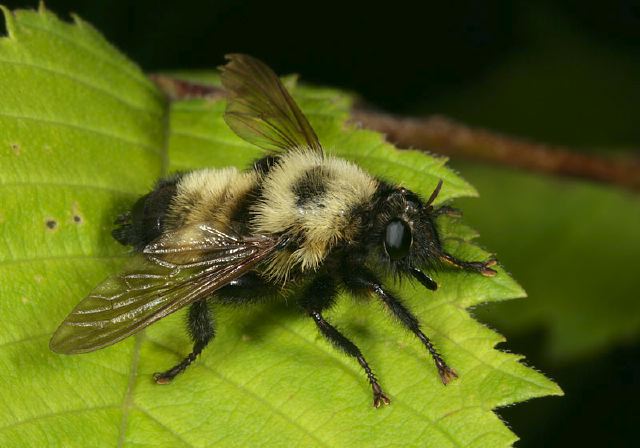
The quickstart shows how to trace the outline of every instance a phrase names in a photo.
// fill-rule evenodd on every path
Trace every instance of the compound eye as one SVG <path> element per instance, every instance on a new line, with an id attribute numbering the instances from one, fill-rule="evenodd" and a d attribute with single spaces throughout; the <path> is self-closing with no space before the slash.
<path id="1" fill-rule="evenodd" d="M 403 258 L 408 255 L 412 242 L 412 238 L 411 229 L 407 223 L 400 219 L 394 219 L 388 223 L 386 227 L 384 244 L 386 252 L 392 260 L 398 260 Z"/>

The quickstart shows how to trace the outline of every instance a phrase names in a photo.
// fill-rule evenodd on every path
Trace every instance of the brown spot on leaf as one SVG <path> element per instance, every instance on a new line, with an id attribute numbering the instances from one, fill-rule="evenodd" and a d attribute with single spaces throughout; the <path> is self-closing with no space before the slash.
<path id="1" fill-rule="evenodd" d="M 52 219 L 47 219 L 45 223 L 47 228 L 51 230 L 54 230 L 57 226 L 58 224 L 56 220 Z"/>
<path id="2" fill-rule="evenodd" d="M 82 222 L 82 218 L 78 215 L 74 215 L 73 218 L 74 222 L 79 224 L 80 223 Z"/>
<path id="3" fill-rule="evenodd" d="M 16 156 L 19 156 L 21 152 L 21 148 L 19 144 L 15 143 L 13 143 L 9 145 Z"/>

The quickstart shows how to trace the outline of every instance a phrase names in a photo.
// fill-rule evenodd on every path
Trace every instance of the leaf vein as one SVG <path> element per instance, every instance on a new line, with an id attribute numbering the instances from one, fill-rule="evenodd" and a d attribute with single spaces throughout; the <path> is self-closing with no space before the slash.
<path id="1" fill-rule="evenodd" d="M 216 145 L 220 145 L 236 147 L 241 149 L 245 151 L 249 151 L 253 152 L 248 145 L 238 142 L 231 140 L 224 139 L 217 137 L 209 135 L 198 134 L 191 132 L 175 130 L 172 132 L 172 136 L 178 136 L 190 138 L 202 141 Z M 260 151 L 259 150 L 258 146 L 254 147 L 256 151 Z"/>
<path id="2" fill-rule="evenodd" d="M 5 265 L 24 263 L 37 262 L 42 261 L 46 262 L 53 261 L 76 260 L 81 260 L 92 259 L 92 260 L 119 259 L 126 258 L 130 255 L 126 254 L 103 255 L 101 254 L 97 255 L 93 254 L 70 254 L 66 255 L 34 257 L 16 259 L 12 259 L 0 260 L 0 266 Z"/>
<path id="3" fill-rule="evenodd" d="M 192 447 L 194 446 L 185 439 L 179 434 L 162 422 L 155 417 L 146 410 L 140 407 L 141 406 L 136 406 L 136 410 L 137 409 L 150 419 L 152 420 L 168 432 L 186 445 Z"/>
<path id="4" fill-rule="evenodd" d="M 77 184 L 66 182 L 53 182 L 49 181 L 45 182 L 12 182 L 0 183 L 0 187 L 25 187 L 25 188 L 33 186 L 40 187 L 69 187 L 75 189 L 79 189 L 83 188 L 102 191 L 131 196 L 138 196 L 142 193 L 135 191 L 122 190 L 110 187 L 99 185 Z"/>
<path id="5" fill-rule="evenodd" d="M 34 335 L 29 336 L 15 340 L 5 341 L 1 343 L 0 344 L 0 348 L 8 347 L 9 346 L 31 341 L 37 339 L 47 336 L 51 335 L 50 331 L 45 333 L 41 333 Z"/>
<path id="6" fill-rule="evenodd" d="M 132 145 L 137 149 L 141 148 L 145 151 L 154 154 L 160 154 L 160 152 L 151 144 L 130 139 L 130 138 L 111 132 L 103 130 L 57 120 L 53 120 L 41 117 L 37 117 L 8 113 L 9 112 L 0 111 L 0 115 L 9 118 L 21 120 L 32 121 L 57 126 L 67 127 L 89 133 L 91 133 Z"/>
<path id="7" fill-rule="evenodd" d="M 136 334 L 131 361 L 128 384 L 121 404 L 122 414 L 119 431 L 117 447 L 123 447 L 126 439 L 126 433 L 130 409 L 135 406 L 134 399 L 134 393 L 136 384 L 137 374 L 140 357 L 140 347 L 142 343 L 144 332 Z"/>
<path id="8" fill-rule="evenodd" d="M 151 83 L 134 67 L 116 63 L 110 57 L 103 57 L 102 53 L 95 50 L 89 47 L 82 45 L 80 39 L 74 40 L 52 30 L 29 23 L 20 22 L 20 26 L 33 29 L 54 36 L 60 40 L 85 52 L 93 56 L 97 59 L 120 72 L 125 73 L 129 79 L 142 86 L 147 90 L 158 96 L 158 93 Z"/>
<path id="9" fill-rule="evenodd" d="M 125 99 L 125 97 L 117 95 L 113 92 L 106 89 L 96 84 L 94 84 L 80 77 L 72 75 L 71 73 L 62 71 L 49 67 L 32 63 L 0 58 L 0 62 L 8 65 L 23 66 L 39 70 L 72 80 L 106 96 L 111 98 L 133 110 L 145 112 L 151 114 L 152 111 Z"/>
<path id="10" fill-rule="evenodd" d="M 204 363 L 198 364 L 228 384 L 242 392 L 254 401 L 259 403 L 270 409 L 284 421 L 300 431 L 304 434 L 312 438 L 322 446 L 330 446 L 318 438 L 312 431 L 293 420 L 284 412 L 266 399 L 258 395 L 243 385 L 235 382 Z M 150 340 L 152 343 L 165 350 L 180 356 L 176 351 L 165 345 L 155 340 Z"/>
<path id="11" fill-rule="evenodd" d="M 64 415 L 103 410 L 112 409 L 117 409 L 117 405 L 106 405 L 102 406 L 98 406 L 83 408 L 66 410 L 49 412 L 49 413 L 42 414 L 22 420 L 0 427 L 0 431 L 31 423 L 50 418 L 52 418 Z"/>

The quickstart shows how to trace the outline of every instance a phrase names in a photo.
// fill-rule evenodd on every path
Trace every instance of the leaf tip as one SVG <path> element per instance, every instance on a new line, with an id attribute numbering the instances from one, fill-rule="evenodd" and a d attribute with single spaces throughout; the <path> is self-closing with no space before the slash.
<path id="1" fill-rule="evenodd" d="M 281 78 L 282 82 L 286 88 L 289 92 L 292 92 L 298 87 L 299 75 L 295 73 L 284 76 L 282 77 Z"/>
<path id="2" fill-rule="evenodd" d="M 459 186 L 464 192 L 464 197 L 479 197 L 480 195 L 478 191 L 474 186 L 461 176 L 459 172 L 446 164 L 445 167 L 456 175 L 457 179 L 455 179 L 459 182 Z"/>
<path id="3" fill-rule="evenodd" d="M 559 384 L 552 380 L 549 380 L 552 382 L 552 386 L 549 395 L 563 397 L 565 394 L 563 390 L 560 386 Z"/>
<path id="4" fill-rule="evenodd" d="M 519 282 L 516 281 L 505 269 L 501 267 L 499 272 L 501 272 L 503 276 L 508 276 L 509 282 L 509 286 L 508 284 L 510 290 L 511 298 L 516 299 L 520 299 L 528 297 L 528 295 L 526 291 Z"/>
<path id="5" fill-rule="evenodd" d="M 59 20 L 57 15 L 51 10 L 47 9 L 46 5 L 44 0 L 41 0 L 38 4 L 38 6 L 35 12 L 40 16 L 46 19 L 50 19 Z M 35 11 L 27 9 L 23 11 L 27 13 L 32 13 Z"/>
<path id="6" fill-rule="evenodd" d="M 98 32 L 89 22 L 85 21 L 82 17 L 77 14 L 72 12 L 68 15 L 71 17 L 73 24 L 74 25 L 81 29 L 91 29 L 94 33 L 98 33 Z"/>
<path id="7" fill-rule="evenodd" d="M 10 9 L 3 5 L 0 5 L 0 9 L 4 18 L 4 34 L 3 38 L 7 37 L 13 39 L 15 32 L 15 18 L 13 13 Z"/>

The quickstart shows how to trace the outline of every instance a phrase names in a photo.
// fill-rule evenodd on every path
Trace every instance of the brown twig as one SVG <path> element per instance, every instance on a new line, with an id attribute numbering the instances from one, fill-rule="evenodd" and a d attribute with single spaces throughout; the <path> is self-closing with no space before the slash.
<path id="1" fill-rule="evenodd" d="M 485 130 L 470 127 L 441 116 L 434 116 L 423 118 L 408 118 L 356 108 L 352 112 L 352 120 L 360 123 L 364 127 L 384 133 L 389 141 L 402 147 L 412 147 L 454 157 L 459 157 L 524 169 L 535 172 L 587 179 L 612 184 L 635 191 L 640 191 L 640 159 L 616 160 L 574 152 L 562 147 L 543 145 Z"/>
<path id="2" fill-rule="evenodd" d="M 546 174 L 587 179 L 623 187 L 636 192 L 640 191 L 640 160 L 633 158 L 626 160 L 617 160 L 574 152 L 566 148 L 533 143 L 520 138 L 507 136 L 494 132 L 477 128 L 472 128 L 444 117 L 434 116 L 423 118 L 402 117 L 390 114 L 378 112 L 356 106 L 351 111 L 351 121 L 359 123 L 364 127 L 384 133 L 389 141 L 401 147 L 414 148 L 453 157 L 457 157 L 498 164 Z M 163 75 L 151 75 L 151 78 L 166 95 L 172 100 L 195 98 L 219 99 L 224 97 L 224 91 L 218 87 L 190 82 Z"/>
<path id="3" fill-rule="evenodd" d="M 171 101 L 194 99 L 216 99 L 225 97 L 224 90 L 220 87 L 180 79 L 166 75 L 158 74 L 150 74 L 149 77 L 166 96 Z"/>

